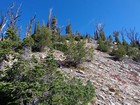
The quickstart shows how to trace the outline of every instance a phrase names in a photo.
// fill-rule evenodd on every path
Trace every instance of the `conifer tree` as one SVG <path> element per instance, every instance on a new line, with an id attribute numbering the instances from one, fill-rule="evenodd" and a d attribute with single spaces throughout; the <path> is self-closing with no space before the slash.
<path id="1" fill-rule="evenodd" d="M 109 35 L 108 40 L 111 44 L 113 41 L 113 39 L 111 35 Z"/>
<path id="2" fill-rule="evenodd" d="M 57 20 L 55 15 L 52 19 L 51 26 L 52 31 L 53 33 L 56 32 L 56 28 Z"/>
<path id="3" fill-rule="evenodd" d="M 97 40 L 101 37 L 104 39 L 105 39 L 104 33 L 103 29 L 104 31 L 104 24 L 102 23 L 98 23 L 96 26 L 96 30 L 94 34 L 94 39 Z"/>
<path id="4" fill-rule="evenodd" d="M 68 35 L 72 34 L 71 24 L 68 24 L 66 27 L 66 34 Z"/>
<path id="5" fill-rule="evenodd" d="M 104 42 L 106 40 L 105 35 L 103 31 L 101 31 L 100 33 L 100 37 Z"/>
<path id="6" fill-rule="evenodd" d="M 51 38 L 52 40 L 52 33 L 50 29 L 49 29 L 45 26 L 40 26 L 40 22 L 38 22 L 37 25 L 36 32 L 32 35 L 32 39 L 33 38 L 35 42 L 33 48 L 34 51 L 44 51 L 44 48 L 48 46 L 49 47 L 50 47 L 52 43 Z"/>
<path id="7" fill-rule="evenodd" d="M 114 31 L 113 33 L 115 38 L 115 42 L 116 40 L 117 44 L 121 44 L 121 43 L 118 37 L 119 36 L 119 32 L 118 31 Z"/>
<path id="8" fill-rule="evenodd" d="M 99 39 L 99 36 L 97 30 L 94 32 L 94 39 L 97 40 Z"/>
<path id="9" fill-rule="evenodd" d="M 13 41 L 19 41 L 19 36 L 18 36 L 16 31 L 13 27 L 9 27 L 7 31 L 6 32 L 7 35 L 6 38 Z"/>

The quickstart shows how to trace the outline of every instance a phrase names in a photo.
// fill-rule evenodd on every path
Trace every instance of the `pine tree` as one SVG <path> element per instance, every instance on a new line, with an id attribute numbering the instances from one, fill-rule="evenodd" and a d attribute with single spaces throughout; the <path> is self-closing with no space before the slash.
<path id="1" fill-rule="evenodd" d="M 66 27 L 66 33 L 67 35 L 71 35 L 72 33 L 71 24 L 68 24 Z"/>
<path id="2" fill-rule="evenodd" d="M 115 38 L 115 42 L 116 40 L 117 44 L 121 44 L 121 43 L 118 37 L 119 36 L 119 32 L 118 31 L 114 31 L 113 33 Z"/>
<path id="3" fill-rule="evenodd" d="M 101 31 L 100 33 L 100 37 L 104 42 L 106 40 L 105 35 L 103 31 Z"/>
<path id="4" fill-rule="evenodd" d="M 6 36 L 7 34 L 6 38 L 13 41 L 19 41 L 19 36 L 18 36 L 16 31 L 13 27 L 9 27 L 7 31 L 6 32 Z"/>
<path id="5" fill-rule="evenodd" d="M 56 30 L 57 25 L 56 27 L 57 21 L 56 16 L 55 16 L 52 18 L 51 27 L 53 33 L 57 31 Z"/>
<path id="6" fill-rule="evenodd" d="M 113 39 L 111 35 L 109 35 L 108 40 L 111 44 L 113 41 Z"/>
<path id="7" fill-rule="evenodd" d="M 94 39 L 97 40 L 99 39 L 99 36 L 97 30 L 94 32 Z"/>
<path id="8" fill-rule="evenodd" d="M 45 26 L 40 26 L 40 25 L 39 21 L 37 27 L 37 32 L 36 33 L 32 35 L 33 40 L 34 38 L 35 43 L 33 47 L 33 50 L 36 51 L 44 51 L 45 47 L 48 47 L 46 46 L 51 47 L 52 41 L 51 42 L 52 37 L 52 33 L 50 29 L 49 29 Z"/>

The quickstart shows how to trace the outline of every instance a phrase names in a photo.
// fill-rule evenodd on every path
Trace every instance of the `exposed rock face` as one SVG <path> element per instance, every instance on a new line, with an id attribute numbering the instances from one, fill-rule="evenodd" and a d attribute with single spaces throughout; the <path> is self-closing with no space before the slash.
<path id="1" fill-rule="evenodd" d="M 86 62 L 81 65 L 80 64 L 79 70 L 75 69 L 62 68 L 61 71 L 65 72 L 67 75 L 74 76 L 81 79 L 85 81 L 88 80 L 89 80 L 94 83 L 96 92 L 96 100 L 94 104 L 93 103 L 89 103 L 89 105 L 140 105 L 140 65 L 136 64 L 135 63 L 135 62 L 127 60 L 121 62 L 115 61 L 113 61 L 109 55 L 105 53 L 95 50 L 94 55 L 94 60 L 91 62 Z"/>

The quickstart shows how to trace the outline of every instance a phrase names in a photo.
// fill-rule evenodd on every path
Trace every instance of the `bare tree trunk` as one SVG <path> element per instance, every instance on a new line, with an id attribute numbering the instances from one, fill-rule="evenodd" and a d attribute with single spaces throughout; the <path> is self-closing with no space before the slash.
<path id="1" fill-rule="evenodd" d="M 32 27 L 36 17 L 36 15 L 34 15 L 30 20 L 29 26 L 28 24 L 27 26 L 26 29 L 27 27 L 26 36 L 28 36 L 32 34 Z"/>
<path id="2" fill-rule="evenodd" d="M 48 19 L 47 26 L 50 30 L 51 28 L 51 22 L 52 12 L 52 8 L 50 8 Z"/>

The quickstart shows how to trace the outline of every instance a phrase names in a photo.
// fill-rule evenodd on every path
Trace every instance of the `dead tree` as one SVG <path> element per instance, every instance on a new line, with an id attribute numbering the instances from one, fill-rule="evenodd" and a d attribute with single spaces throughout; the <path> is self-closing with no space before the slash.
<path id="1" fill-rule="evenodd" d="M 47 26 L 50 30 L 51 28 L 51 22 L 52 12 L 52 8 L 50 8 L 48 19 Z"/>
<path id="2" fill-rule="evenodd" d="M 126 29 L 121 28 L 123 29 L 120 31 L 120 35 L 122 36 L 122 44 L 125 46 L 129 45 L 128 44 L 128 43 L 125 38 L 126 38 L 127 35 L 125 31 Z"/>
<path id="3" fill-rule="evenodd" d="M 8 12 L 6 12 L 3 16 L 1 12 L 0 23 L 0 28 L 1 40 L 3 40 L 3 36 L 5 32 L 2 32 L 3 30 L 6 26 L 8 22 Z"/>
<path id="4" fill-rule="evenodd" d="M 119 41 L 119 36 L 120 32 L 119 31 L 115 31 L 114 30 L 113 35 L 115 39 L 115 41 L 117 44 L 121 44 L 120 39 Z"/>
<path id="5" fill-rule="evenodd" d="M 8 21 L 7 16 L 7 12 L 6 14 L 2 16 L 1 14 L 0 23 L 0 32 L 2 32 L 2 31 L 6 25 Z"/>
<path id="6" fill-rule="evenodd" d="M 102 23 L 98 23 L 96 26 L 96 30 L 99 32 L 103 31 L 105 25 Z"/>
<path id="7" fill-rule="evenodd" d="M 126 30 L 125 29 L 126 33 L 126 34 L 129 40 L 130 40 L 130 44 L 134 47 L 138 46 L 136 45 L 140 46 L 140 37 L 138 33 L 136 31 L 135 33 L 135 28 L 133 29 L 128 30 L 130 31 Z"/>
<path id="8" fill-rule="evenodd" d="M 3 16 L 1 13 L 0 22 L 0 33 L 2 36 L 1 35 L 2 39 L 2 41 L 5 33 L 6 33 L 7 29 L 11 27 L 14 28 L 15 28 L 16 23 L 17 25 L 18 18 L 20 17 L 19 13 L 20 14 L 21 3 L 16 10 L 15 12 L 14 9 L 15 5 L 14 1 L 8 9 L 7 11 Z M 17 27 L 16 32 L 18 29 Z"/>
<path id="9" fill-rule="evenodd" d="M 30 20 L 29 26 L 28 24 L 26 28 L 27 29 L 26 32 L 26 36 L 28 36 L 32 34 L 32 29 L 34 21 L 35 21 L 36 15 L 34 15 Z"/>
<path id="10" fill-rule="evenodd" d="M 16 28 L 15 27 L 15 26 L 17 23 L 18 19 L 20 16 L 20 11 L 22 4 L 19 5 L 15 12 L 14 11 L 15 3 L 13 2 L 9 9 L 8 14 L 9 12 L 9 21 L 10 21 L 8 25 L 8 27 Z"/>
<path id="11" fill-rule="evenodd" d="M 97 23 L 96 26 L 96 30 L 94 34 L 94 39 L 97 40 L 100 38 L 100 33 L 103 32 L 104 28 L 105 25 L 102 23 Z"/>

